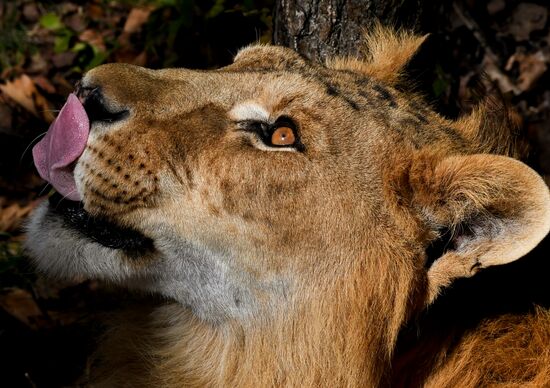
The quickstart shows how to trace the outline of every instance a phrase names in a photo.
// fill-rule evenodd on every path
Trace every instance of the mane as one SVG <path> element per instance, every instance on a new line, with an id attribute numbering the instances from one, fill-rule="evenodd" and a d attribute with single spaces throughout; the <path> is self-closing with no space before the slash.
<path id="1" fill-rule="evenodd" d="M 517 381 L 518 385 L 537 387 L 546 386 L 550 382 L 549 357 L 550 294 L 547 285 L 547 275 L 550 271 L 550 264 L 546 258 L 550 245 L 548 237 L 526 257 L 507 265 L 489 268 L 471 278 L 458 280 L 436 299 L 435 303 L 411 319 L 401 330 L 393 362 L 393 387 L 417 386 L 439 370 L 437 383 L 432 386 L 460 386 L 479 387 L 498 383 L 493 376 L 509 376 Z M 445 362 L 454 368 L 444 369 Z"/>

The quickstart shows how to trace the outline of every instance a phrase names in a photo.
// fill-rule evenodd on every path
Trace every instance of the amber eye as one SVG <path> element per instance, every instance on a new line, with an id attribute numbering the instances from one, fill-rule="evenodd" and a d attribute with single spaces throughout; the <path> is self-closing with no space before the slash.
<path id="1" fill-rule="evenodd" d="M 296 138 L 293 129 L 289 127 L 285 126 L 280 127 L 276 128 L 271 137 L 271 144 L 278 146 L 285 146 L 292 145 L 296 142 Z"/>

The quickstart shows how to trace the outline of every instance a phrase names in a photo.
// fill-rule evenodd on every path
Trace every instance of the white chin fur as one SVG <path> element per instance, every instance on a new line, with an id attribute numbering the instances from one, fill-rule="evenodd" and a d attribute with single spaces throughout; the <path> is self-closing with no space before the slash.
<path id="1" fill-rule="evenodd" d="M 51 276 L 66 278 L 79 277 L 84 276 L 111 280 L 115 281 L 120 280 L 129 274 L 129 268 L 125 268 L 121 259 L 121 252 L 103 246 L 88 239 L 76 232 L 65 227 L 61 218 L 57 215 L 48 213 L 48 204 L 46 200 L 36 208 L 26 226 L 27 236 L 25 248 L 39 270 Z"/>
<path id="2" fill-rule="evenodd" d="M 49 211 L 47 202 L 44 202 L 34 211 L 27 226 L 27 237 L 25 248 L 39 270 L 50 276 L 61 278 L 86 277 L 107 280 L 131 288 L 137 288 L 162 295 L 190 308 L 199 318 L 213 322 L 220 322 L 230 317 L 235 318 L 249 317 L 257 308 L 254 289 L 269 293 L 283 294 L 284 287 L 280 279 L 263 284 L 259 283 L 247 274 L 236 272 L 228 265 L 229 259 L 224 255 L 194 247 L 180 237 L 172 234 L 169 227 L 159 225 L 156 229 L 158 233 L 154 239 L 156 251 L 155 257 L 149 258 L 147 264 L 132 265 L 132 260 L 138 260 L 142 258 L 128 258 L 123 251 L 106 247 L 67 227 L 60 216 Z"/>

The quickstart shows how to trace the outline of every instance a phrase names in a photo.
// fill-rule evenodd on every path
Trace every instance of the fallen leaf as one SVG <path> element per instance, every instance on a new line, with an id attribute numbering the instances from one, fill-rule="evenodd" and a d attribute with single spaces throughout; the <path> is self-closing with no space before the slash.
<path id="1" fill-rule="evenodd" d="M 153 9 L 152 7 L 144 8 L 138 8 L 136 7 L 131 10 L 127 18 L 122 31 L 128 34 L 132 34 L 140 31 L 142 26 L 146 23 Z"/>
<path id="2" fill-rule="evenodd" d="M 550 126 L 550 118 L 547 118 L 538 122 L 533 122 L 529 123 L 528 130 L 532 137 L 536 141 L 537 149 L 537 154 L 536 156 L 538 164 L 538 171 L 542 174 L 550 175 L 550 131 L 547 130 Z"/>
<path id="3" fill-rule="evenodd" d="M 35 200 L 25 205 L 21 205 L 17 203 L 12 203 L 8 205 L 0 205 L 0 232 L 11 232 L 17 230 L 21 225 L 23 221 L 37 205 L 39 201 Z"/>
<path id="4" fill-rule="evenodd" d="M 58 72 L 57 71 L 52 80 L 52 81 L 55 86 L 57 90 L 57 93 L 61 95 L 67 95 L 72 92 L 74 91 L 74 85 L 72 84 L 64 78 L 62 74 Z"/>
<path id="5" fill-rule="evenodd" d="M 17 288 L 10 288 L 6 293 L 0 294 L 0 306 L 9 314 L 30 328 L 35 329 L 52 326 L 50 320 L 45 316 L 30 293 L 25 290 Z"/>
<path id="6" fill-rule="evenodd" d="M 515 84 L 499 67 L 494 59 L 489 55 L 485 55 L 482 63 L 484 71 L 491 80 L 497 84 L 501 92 L 505 94 L 511 92 L 518 96 L 522 92 Z"/>
<path id="7" fill-rule="evenodd" d="M 147 62 L 147 53 L 144 51 L 143 51 L 133 59 L 131 63 L 138 66 L 145 66 Z"/>
<path id="8" fill-rule="evenodd" d="M 34 85 L 31 79 L 26 75 L 22 75 L 22 76 L 10 82 L 9 80 L 5 85 L 0 85 L 0 90 L 7 96 L 23 107 L 27 110 L 36 115 L 38 115 L 34 106 L 32 95 L 35 89 Z"/>
<path id="9" fill-rule="evenodd" d="M 76 284 L 70 280 L 57 280 L 53 282 L 46 277 L 40 276 L 35 279 L 36 280 L 33 285 L 33 291 L 37 298 L 41 300 L 53 300 L 61 298 L 60 292 L 64 289 Z"/>
<path id="10" fill-rule="evenodd" d="M 9 129 L 7 128 L 12 128 L 13 121 L 12 110 L 6 103 L 0 100 L 0 131 L 1 133 L 3 128 Z"/>
<path id="11" fill-rule="evenodd" d="M 62 15 L 66 15 L 66 14 L 78 11 L 79 6 L 73 3 L 64 1 L 64 3 L 63 1 L 58 9 L 58 12 Z"/>
<path id="12" fill-rule="evenodd" d="M 32 77 L 32 79 L 36 85 L 40 87 L 41 89 L 50 94 L 55 94 L 56 90 L 55 86 L 45 77 L 41 75 L 36 76 Z"/>
<path id="13" fill-rule="evenodd" d="M 87 13 L 90 17 L 93 20 L 97 20 L 103 18 L 104 12 L 102 6 L 101 6 L 97 4 L 90 4 L 87 9 Z"/>
<path id="14" fill-rule="evenodd" d="M 74 62 L 75 59 L 77 55 L 77 53 L 69 51 L 67 52 L 63 52 L 55 54 L 52 56 L 51 60 L 53 64 L 56 68 L 61 68 L 71 66 Z"/>
<path id="15" fill-rule="evenodd" d="M 29 73 L 46 73 L 48 69 L 48 63 L 43 57 L 40 53 L 35 53 L 37 54 L 32 55 L 30 65 L 25 69 Z"/>
<path id="16" fill-rule="evenodd" d="M 528 54 L 517 52 L 510 57 L 505 68 L 508 71 L 512 70 L 514 65 L 518 63 L 519 75 L 517 79 L 517 87 L 522 91 L 527 91 L 532 89 L 540 78 L 548 69 L 548 60 L 541 50 L 534 53 Z"/>
<path id="17" fill-rule="evenodd" d="M 120 49 L 115 52 L 114 57 L 115 61 L 121 63 L 126 63 L 135 65 L 140 66 L 145 66 L 147 62 L 147 55 L 145 51 L 138 53 L 131 49 Z"/>
<path id="18" fill-rule="evenodd" d="M 74 31 L 79 33 L 85 30 L 87 26 L 87 23 L 83 14 L 78 12 L 72 14 L 65 19 L 65 24 Z"/>
<path id="19" fill-rule="evenodd" d="M 86 29 L 79 35 L 79 39 L 83 42 L 87 43 L 97 48 L 101 51 L 106 51 L 106 48 L 103 37 L 100 33 L 93 29 Z"/>
<path id="20" fill-rule="evenodd" d="M 82 319 L 82 316 L 73 312 L 61 311 L 48 311 L 48 316 L 55 322 L 63 326 L 66 326 L 74 323 L 80 319 Z"/>
<path id="21" fill-rule="evenodd" d="M 474 71 L 470 71 L 464 75 L 460 77 L 458 92 L 458 94 L 460 101 L 467 101 L 472 100 L 472 94 L 470 86 L 470 81 L 475 77 L 476 73 Z"/>
<path id="22" fill-rule="evenodd" d="M 487 6 L 487 10 L 490 15 L 493 15 L 501 11 L 506 7 L 506 3 L 505 0 L 492 0 L 488 2 Z"/>
<path id="23" fill-rule="evenodd" d="M 32 2 L 24 5 L 23 10 L 23 15 L 26 21 L 31 22 L 35 22 L 39 20 L 40 14 L 37 4 Z"/>
<path id="24" fill-rule="evenodd" d="M 24 74 L 12 81 L 9 81 L 5 84 L 0 84 L 0 91 L 37 117 L 41 118 L 48 122 L 53 121 L 54 117 L 49 104 L 45 97 L 40 94 L 36 88 L 31 78 L 28 75 Z"/>
<path id="25" fill-rule="evenodd" d="M 545 27 L 548 15 L 548 10 L 546 7 L 531 3 L 520 3 L 513 12 L 512 19 L 508 28 L 509 33 L 513 35 L 516 41 L 524 41 L 529 39 L 531 32 L 541 30 Z"/>

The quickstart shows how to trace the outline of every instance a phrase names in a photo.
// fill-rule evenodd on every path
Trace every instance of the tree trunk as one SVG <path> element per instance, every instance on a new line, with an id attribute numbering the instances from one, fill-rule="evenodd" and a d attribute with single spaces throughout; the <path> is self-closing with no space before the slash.
<path id="1" fill-rule="evenodd" d="M 362 31 L 372 26 L 375 21 L 379 20 L 384 24 L 411 29 L 422 30 L 421 25 L 424 18 L 427 5 L 436 2 L 417 0 L 276 0 L 274 16 L 274 43 L 292 48 L 312 60 L 323 61 L 328 57 L 336 55 L 355 55 L 361 42 Z"/>

